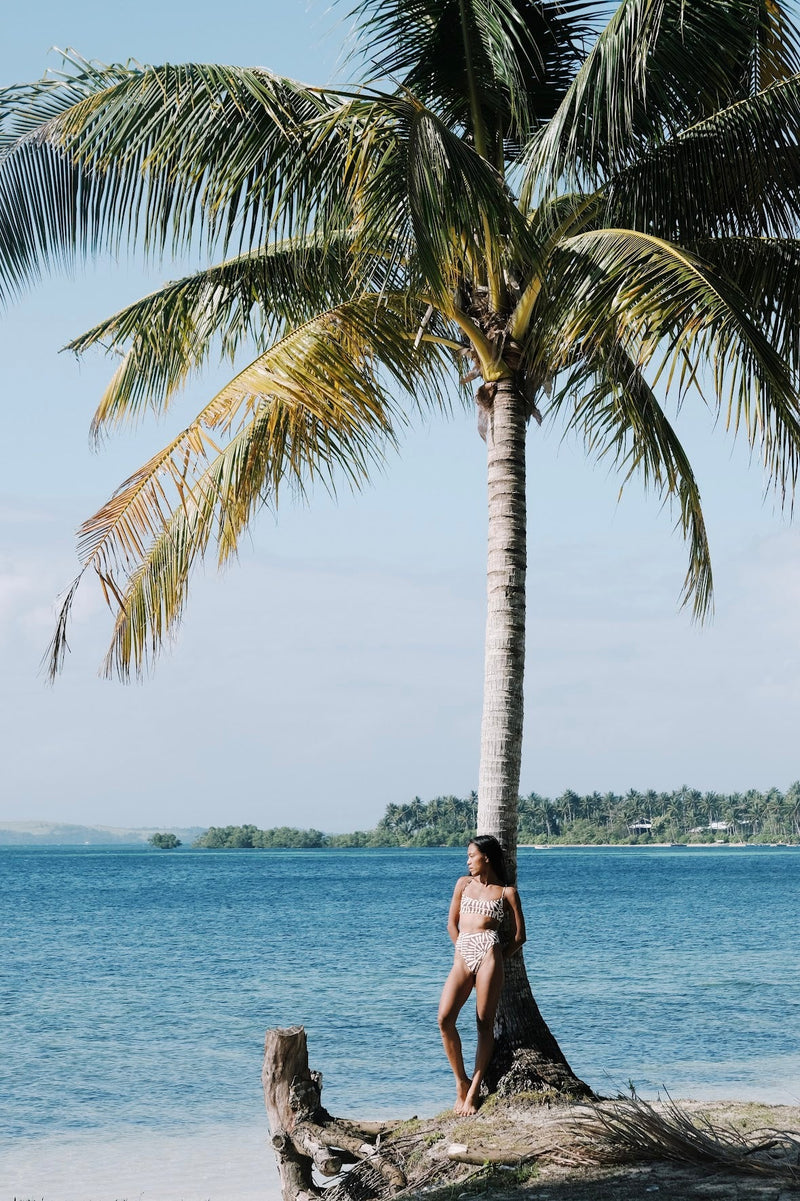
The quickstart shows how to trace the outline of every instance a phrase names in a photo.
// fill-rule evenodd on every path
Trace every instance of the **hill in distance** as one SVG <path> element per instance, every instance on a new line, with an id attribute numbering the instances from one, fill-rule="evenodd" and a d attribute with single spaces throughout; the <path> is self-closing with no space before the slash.
<path id="1" fill-rule="evenodd" d="M 42 821 L 21 821 L 17 822 L 0 822 L 0 846 L 26 845 L 71 846 L 143 846 L 154 832 L 174 833 L 184 845 L 190 845 L 204 831 L 205 827 L 176 828 L 172 827 L 122 828 L 100 825 L 83 825 Z"/>

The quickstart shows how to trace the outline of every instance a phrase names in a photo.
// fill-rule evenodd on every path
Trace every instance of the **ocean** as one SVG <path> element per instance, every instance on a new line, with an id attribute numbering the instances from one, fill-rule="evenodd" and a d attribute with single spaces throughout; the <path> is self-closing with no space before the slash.
<path id="1" fill-rule="evenodd" d="M 444 927 L 450 893 L 465 864 L 464 850 L 215 851 L 81 848 L 0 848 L 0 1201 L 277 1201 L 278 1186 L 260 1090 L 263 1035 L 269 1027 L 302 1024 L 307 1029 L 311 1066 L 324 1072 L 323 1102 L 331 1112 L 369 1117 L 430 1115 L 452 1104 L 452 1080 L 439 1043 L 435 1007 L 453 953 Z M 525 959 L 540 1008 L 575 1071 L 603 1094 L 636 1090 L 645 1097 L 741 1098 L 800 1105 L 800 967 L 796 952 L 800 883 L 800 848 L 623 848 L 520 849 L 519 885 L 529 928 Z M 468 1056 L 475 1047 L 469 1010 L 461 1021 Z"/>

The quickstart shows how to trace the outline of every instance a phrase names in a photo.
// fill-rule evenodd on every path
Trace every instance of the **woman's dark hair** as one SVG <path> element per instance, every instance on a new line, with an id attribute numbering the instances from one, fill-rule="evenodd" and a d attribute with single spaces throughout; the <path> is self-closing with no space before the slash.
<path id="1" fill-rule="evenodd" d="M 508 885 L 503 849 L 497 839 L 488 835 L 478 835 L 470 839 L 470 844 L 475 846 L 489 861 L 491 867 L 501 884 Z"/>

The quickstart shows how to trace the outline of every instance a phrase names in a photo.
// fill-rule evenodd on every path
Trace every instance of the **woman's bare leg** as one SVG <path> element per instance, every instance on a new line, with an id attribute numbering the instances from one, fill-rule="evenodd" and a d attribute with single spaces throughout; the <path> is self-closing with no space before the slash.
<path id="1" fill-rule="evenodd" d="M 438 1021 L 445 1051 L 456 1080 L 457 1094 L 454 1112 L 462 1113 L 470 1086 L 470 1081 L 465 1069 L 461 1041 L 456 1025 L 457 1018 L 472 989 L 475 982 L 474 978 L 468 970 L 461 957 L 457 954 L 452 968 L 445 983 L 439 1005 Z"/>
<path id="2" fill-rule="evenodd" d="M 478 1110 L 480 1086 L 494 1050 L 494 1022 L 504 980 L 504 963 L 501 949 L 496 945 L 485 957 L 478 970 L 475 981 L 476 995 L 477 1041 L 474 1073 L 461 1112 L 465 1114 L 474 1114 Z"/>

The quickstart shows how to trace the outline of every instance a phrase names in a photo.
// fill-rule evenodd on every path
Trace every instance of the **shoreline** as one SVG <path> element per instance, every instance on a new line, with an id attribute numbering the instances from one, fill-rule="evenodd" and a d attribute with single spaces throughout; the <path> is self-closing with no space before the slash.
<path id="1" fill-rule="evenodd" d="M 427 845 L 403 844 L 297 846 L 241 847 L 201 847 L 186 845 L 164 851 L 141 842 L 87 843 L 80 844 L 67 842 L 57 843 L 43 841 L 15 842 L 4 842 L 0 838 L 0 852 L 29 851 L 130 852 L 134 851 L 157 855 L 167 854 L 180 856 L 197 852 L 205 854 L 240 852 L 254 853 L 307 852 L 313 854 L 324 852 L 338 852 L 413 851 L 417 852 L 462 849 L 462 844 L 455 846 L 445 843 Z M 675 849 L 739 850 L 800 849 L 800 842 L 726 842 L 721 840 L 712 842 L 670 842 L 608 843 L 604 842 L 580 843 L 517 843 L 517 850 L 621 849 L 626 850 Z"/>
<path id="2" fill-rule="evenodd" d="M 488 1201 L 526 1201 L 545 1190 L 570 1201 L 640 1201 L 649 1192 L 659 1192 L 670 1201 L 696 1201 L 709 1177 L 709 1165 L 653 1154 L 638 1161 L 580 1162 L 577 1132 L 590 1107 L 565 1103 L 547 1095 L 523 1094 L 507 1099 L 490 1097 L 472 1118 L 459 1117 L 448 1110 L 403 1121 L 385 1144 L 398 1137 L 404 1158 L 415 1166 L 408 1174 L 410 1192 L 424 1187 L 434 1201 L 457 1194 L 466 1199 L 479 1195 Z M 0 1153 L 0 1174 L 8 1186 L 1 1199 L 36 1197 L 51 1201 L 113 1201 L 126 1196 L 146 1201 L 281 1201 L 280 1182 L 265 1113 L 260 1121 L 244 1127 L 224 1125 L 183 1132 L 123 1129 L 113 1138 L 88 1131 L 9 1139 Z M 716 1130 L 734 1129 L 744 1138 L 757 1142 L 759 1130 L 780 1130 L 800 1139 L 800 1106 L 768 1101 L 682 1099 L 675 1105 L 704 1132 L 708 1120 Z M 716 1164 L 714 1197 L 747 1201 L 764 1201 L 765 1178 L 729 1173 Z M 447 1151 L 455 1146 L 485 1161 L 482 1168 L 471 1161 L 449 1162 Z M 796 1189 L 772 1185 L 771 1197 L 794 1195 Z M 648 1102 L 649 1109 L 664 1113 L 664 1102 Z M 496 1156 L 500 1164 L 488 1164 L 488 1155 Z M 600 1102 L 601 1110 L 618 1102 Z"/>
<path id="3" fill-rule="evenodd" d="M 33 1198 L 46 1201 L 114 1201 L 125 1198 L 137 1201 L 281 1201 L 280 1182 L 265 1115 L 252 1123 L 199 1124 L 195 1129 L 166 1131 L 153 1126 L 66 1130 L 6 1137 L 0 1150 L 0 1201 Z"/>
<path id="4" fill-rule="evenodd" d="M 627 849 L 631 850 L 654 849 L 743 849 L 800 849 L 800 843 L 788 843 L 784 842 L 772 843 L 734 842 L 691 842 L 607 843 L 519 843 L 517 849 L 553 850 L 564 849 Z M 418 848 L 395 848 L 399 849 L 420 849 Z"/>

